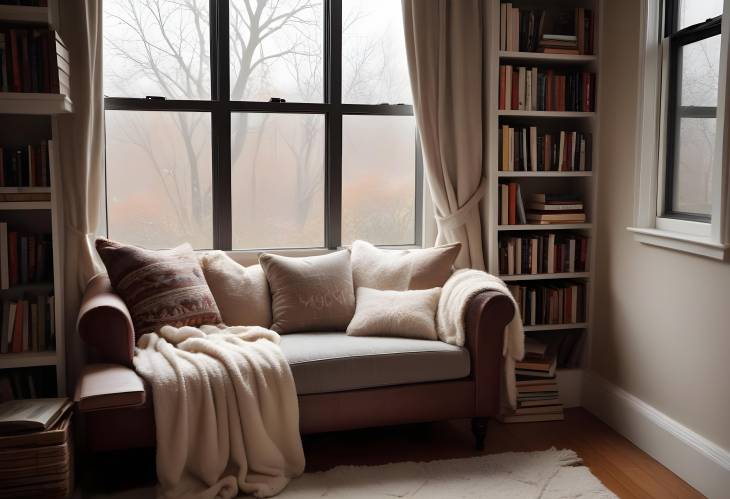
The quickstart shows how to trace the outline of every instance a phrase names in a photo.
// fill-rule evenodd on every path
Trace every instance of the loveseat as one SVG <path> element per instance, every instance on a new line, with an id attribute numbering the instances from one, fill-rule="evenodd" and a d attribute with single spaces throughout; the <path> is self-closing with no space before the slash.
<path id="1" fill-rule="evenodd" d="M 471 418 L 477 449 L 483 449 L 487 419 L 497 415 L 500 405 L 500 389 L 502 382 L 502 345 L 504 328 L 512 319 L 515 310 L 509 298 L 496 291 L 480 293 L 469 302 L 465 319 L 466 339 L 464 348 L 430 340 L 387 337 L 353 337 L 337 331 L 282 334 L 280 346 L 291 367 L 299 398 L 300 430 L 304 434 L 389 425 L 466 418 Z M 84 429 L 86 443 L 91 451 L 107 451 L 156 445 L 152 394 L 133 366 L 135 332 L 129 310 L 119 295 L 115 293 L 107 276 L 99 275 L 88 284 L 78 316 L 78 332 L 89 348 L 89 363 L 82 369 L 75 396 Z"/>

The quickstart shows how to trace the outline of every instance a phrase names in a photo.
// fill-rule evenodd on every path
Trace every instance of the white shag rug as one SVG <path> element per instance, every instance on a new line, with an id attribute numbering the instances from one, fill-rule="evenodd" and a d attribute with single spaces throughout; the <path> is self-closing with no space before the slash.
<path id="1" fill-rule="evenodd" d="M 551 450 L 534 452 L 513 452 L 468 458 L 420 462 L 393 463 L 379 466 L 340 466 L 324 472 L 306 473 L 293 481 L 276 499 L 377 499 L 381 498 L 448 499 L 612 499 L 618 497 L 609 490 L 583 465 L 573 450 Z M 154 488 L 130 490 L 115 494 L 91 495 L 95 498 L 136 499 L 155 497 Z"/>
<path id="2" fill-rule="evenodd" d="M 605 499 L 618 497 L 609 490 L 583 465 L 574 451 L 550 449 L 546 451 L 532 452 L 514 452 L 467 458 L 415 463 L 416 462 L 395 463 L 379 466 L 340 466 L 325 472 L 307 473 L 295 480 L 277 497 L 283 499 L 337 498 L 358 499 L 394 498 L 443 499 L 477 498 L 482 499 L 556 499 L 560 498 L 583 499 Z"/>

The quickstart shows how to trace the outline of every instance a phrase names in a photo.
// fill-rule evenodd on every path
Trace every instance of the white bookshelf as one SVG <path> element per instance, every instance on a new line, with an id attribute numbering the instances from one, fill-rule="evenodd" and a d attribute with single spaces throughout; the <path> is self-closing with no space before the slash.
<path id="1" fill-rule="evenodd" d="M 594 34 L 595 38 L 595 55 L 575 55 L 514 52 L 499 50 L 500 36 L 500 0 L 488 0 L 488 46 L 486 63 L 488 76 L 487 103 L 487 173 L 489 189 L 483 213 L 486 238 L 484 242 L 489 273 L 499 275 L 499 237 L 522 232 L 548 231 L 553 232 L 570 231 L 589 237 L 589 260 L 586 264 L 588 271 L 571 273 L 499 276 L 509 284 L 526 284 L 536 281 L 559 281 L 570 279 L 584 281 L 587 286 L 587 321 L 578 323 L 525 326 L 525 333 L 580 333 L 586 336 L 582 341 L 581 366 L 585 365 L 590 345 L 593 299 L 594 258 L 595 252 L 594 223 L 596 219 L 596 189 L 600 168 L 598 154 L 599 146 L 598 117 L 601 107 L 597 92 L 595 112 L 499 110 L 499 68 L 500 64 L 568 70 L 583 70 L 598 73 L 600 69 L 602 5 L 601 0 L 512 0 L 512 6 L 521 8 L 578 7 L 592 8 L 595 16 Z M 552 130 L 576 130 L 592 133 L 592 171 L 552 171 L 542 172 L 520 171 L 499 171 L 500 156 L 499 129 L 502 124 L 537 127 Z M 500 182 L 518 182 L 523 192 L 576 192 L 582 196 L 586 210 L 587 223 L 538 225 L 534 224 L 516 225 L 503 225 L 499 224 Z M 582 368 L 574 369 L 559 369 L 558 377 L 561 395 L 571 405 L 578 405 Z"/>
<path id="2" fill-rule="evenodd" d="M 0 221 L 8 223 L 9 228 L 16 228 L 22 231 L 51 234 L 53 282 L 22 284 L 0 291 L 0 297 L 13 299 L 24 293 L 52 293 L 54 297 L 54 335 L 52 339 L 52 350 L 47 351 L 0 354 L 0 375 L 6 369 L 46 367 L 55 371 L 56 391 L 59 396 L 66 395 L 66 347 L 64 326 L 63 269 L 61 238 L 63 231 L 60 179 L 60 158 L 58 143 L 54 140 L 58 135 L 58 115 L 73 112 L 73 105 L 69 96 L 63 94 L 0 92 L 0 147 L 17 147 L 47 140 L 51 182 L 51 187 L 0 187 L 0 194 L 34 193 L 50 193 L 51 201 L 0 201 Z M 0 24 L 17 24 L 40 25 L 58 30 L 58 0 L 49 0 L 49 7 L 36 7 L 0 5 Z"/>

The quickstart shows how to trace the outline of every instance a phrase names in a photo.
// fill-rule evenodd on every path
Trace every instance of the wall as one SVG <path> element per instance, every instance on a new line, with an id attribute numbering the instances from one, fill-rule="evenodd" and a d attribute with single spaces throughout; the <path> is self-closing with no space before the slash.
<path id="1" fill-rule="evenodd" d="M 590 359 L 590 368 L 600 376 L 724 449 L 730 449 L 730 270 L 730 264 L 637 243 L 625 228 L 633 224 L 637 93 L 640 2 L 635 0 L 604 0 L 603 35 L 599 86 L 601 113 L 599 212 L 597 231 L 595 322 Z"/>

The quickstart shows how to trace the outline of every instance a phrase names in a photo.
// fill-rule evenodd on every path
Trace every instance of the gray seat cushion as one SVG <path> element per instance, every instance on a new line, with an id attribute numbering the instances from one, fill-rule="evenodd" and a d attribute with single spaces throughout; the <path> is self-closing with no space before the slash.
<path id="1" fill-rule="evenodd" d="M 338 332 L 322 333 L 299 333 L 282 335 L 280 346 L 291 367 L 298 394 L 325 393 L 424 382 L 457 379 L 468 376 L 470 372 L 470 360 L 468 351 L 464 348 L 451 345 L 438 341 L 385 337 L 354 337 Z"/>

